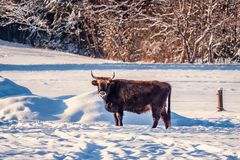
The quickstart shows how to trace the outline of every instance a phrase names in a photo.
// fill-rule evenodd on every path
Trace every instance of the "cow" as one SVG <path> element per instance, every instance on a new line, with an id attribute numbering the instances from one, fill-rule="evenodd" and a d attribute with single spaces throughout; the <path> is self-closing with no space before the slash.
<path id="1" fill-rule="evenodd" d="M 129 80 L 123 79 L 114 79 L 115 75 L 114 71 L 112 77 L 98 77 L 94 76 L 91 70 L 91 75 L 94 80 L 91 81 L 92 85 L 97 86 L 99 96 L 104 100 L 105 104 L 105 109 L 108 111 L 113 113 L 114 118 L 116 126 L 123 126 L 122 119 L 123 121 L 123 112 L 126 111 L 135 113 L 139 114 L 147 112 L 152 110 L 153 123 L 152 128 L 156 128 L 158 124 L 160 117 L 163 121 L 166 129 L 171 125 L 171 111 L 170 107 L 171 95 L 171 86 L 168 82 L 150 81 Z M 166 109 L 166 102 L 168 98 L 168 106 Z"/>

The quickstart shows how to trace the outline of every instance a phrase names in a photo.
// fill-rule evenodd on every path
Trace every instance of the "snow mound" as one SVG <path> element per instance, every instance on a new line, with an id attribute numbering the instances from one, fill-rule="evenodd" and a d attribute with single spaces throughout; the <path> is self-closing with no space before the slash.
<path id="1" fill-rule="evenodd" d="M 46 121 L 55 120 L 59 120 L 58 114 L 62 113 L 66 107 L 64 103 L 60 100 L 50 99 L 49 98 L 32 95 L 28 96 L 18 96 L 1 99 L 0 100 L 0 119 L 9 120 L 19 120 L 23 121 L 32 120 L 41 120 L 43 121 L 48 120 Z"/>
<path id="2" fill-rule="evenodd" d="M 0 98 L 12 96 L 21 95 L 32 95 L 31 91 L 25 87 L 19 85 L 8 79 L 1 76 L 0 77 Z"/>
<path id="3" fill-rule="evenodd" d="M 90 93 L 85 93 L 71 98 L 64 101 L 67 106 L 68 106 L 62 115 L 60 115 L 61 119 L 64 121 L 74 122 L 89 123 L 101 121 L 108 121 L 108 122 L 113 120 L 112 115 L 107 112 L 104 107 L 104 104 L 100 97 L 98 96 L 97 92 L 88 92 Z"/>
<path id="4" fill-rule="evenodd" d="M 56 116 L 59 114 L 63 112 L 66 107 L 63 101 L 62 100 L 52 99 L 35 95 L 33 95 L 29 89 L 25 87 L 21 86 L 6 78 L 0 76 L 0 119 L 7 120 L 58 120 L 60 119 Z"/>
<path id="5" fill-rule="evenodd" d="M 24 87 L 19 85 L 8 79 L 0 77 L 0 119 L 5 120 L 11 120 L 30 121 L 34 120 L 47 121 L 59 120 L 69 122 L 75 122 L 88 123 L 102 121 L 106 121 L 110 122 L 113 120 L 112 115 L 105 111 L 103 102 L 100 98 L 96 92 L 85 93 L 65 100 L 43 97 L 32 94 L 30 90 Z"/>
<path id="6" fill-rule="evenodd" d="M 62 121 L 71 122 L 92 123 L 101 121 L 105 121 L 110 122 L 113 120 L 112 115 L 105 111 L 103 102 L 100 98 L 96 92 L 85 93 L 65 100 L 43 97 L 32 94 L 27 88 L 20 86 L 9 80 L 1 77 L 1 87 L 0 108 L 0 119 L 8 121 L 16 120 L 23 121 L 30 121 L 34 120 L 47 121 L 53 121 L 57 120 Z"/>

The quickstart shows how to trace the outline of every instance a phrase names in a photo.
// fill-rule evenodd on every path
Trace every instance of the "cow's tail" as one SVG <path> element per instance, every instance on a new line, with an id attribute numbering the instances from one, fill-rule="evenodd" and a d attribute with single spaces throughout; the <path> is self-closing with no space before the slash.
<path id="1" fill-rule="evenodd" d="M 168 97 L 168 108 L 167 112 L 168 116 L 168 126 L 171 126 L 171 87 L 170 85 L 170 89 Z"/>

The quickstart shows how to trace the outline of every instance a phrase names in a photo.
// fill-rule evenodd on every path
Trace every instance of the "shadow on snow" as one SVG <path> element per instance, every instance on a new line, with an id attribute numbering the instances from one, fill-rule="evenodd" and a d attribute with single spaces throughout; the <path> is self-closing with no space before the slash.
<path id="1" fill-rule="evenodd" d="M 127 63 L 104 63 L 102 64 L 52 64 L 22 65 L 4 64 L 0 64 L 0 71 L 47 71 L 51 70 L 58 71 L 79 70 L 131 70 L 161 70 L 240 70 L 240 65 L 230 65 L 232 64 L 225 65 L 218 65 L 208 64 L 210 65 L 203 64 L 205 65 L 198 64 L 192 65 L 194 64 L 147 64 Z"/>
<path id="2" fill-rule="evenodd" d="M 196 126 L 213 127 L 231 128 L 235 127 L 235 125 L 229 120 L 222 121 L 218 122 L 214 121 L 216 122 L 211 122 L 207 120 L 194 119 L 185 117 L 177 114 L 176 113 L 172 113 L 172 118 L 173 116 L 172 120 L 173 126 L 190 126 L 188 127 Z"/>
<path id="3" fill-rule="evenodd" d="M 196 119 L 185 117 L 176 113 L 172 112 L 171 115 L 171 120 L 173 128 L 175 126 L 182 127 L 180 126 L 190 127 L 197 126 L 210 127 L 214 127 L 229 128 L 238 127 L 229 120 L 219 121 L 211 121 L 199 119 Z M 143 125 L 152 125 L 152 116 L 150 112 L 144 114 L 138 115 L 133 113 L 125 112 L 124 113 L 125 117 L 124 115 L 123 122 L 124 124 Z M 164 125 L 161 119 L 159 122 L 159 126 L 160 126 Z"/>

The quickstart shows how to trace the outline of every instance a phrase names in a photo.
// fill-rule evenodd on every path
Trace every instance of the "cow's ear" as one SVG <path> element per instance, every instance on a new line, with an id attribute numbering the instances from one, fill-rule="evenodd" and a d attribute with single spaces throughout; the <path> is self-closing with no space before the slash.
<path id="1" fill-rule="evenodd" d="M 97 86 L 98 85 L 97 80 L 93 80 L 91 83 L 93 84 L 91 85 Z"/>

